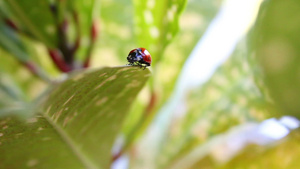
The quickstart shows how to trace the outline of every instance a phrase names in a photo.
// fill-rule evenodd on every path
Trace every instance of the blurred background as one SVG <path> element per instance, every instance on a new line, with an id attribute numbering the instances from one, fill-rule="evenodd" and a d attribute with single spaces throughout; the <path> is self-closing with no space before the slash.
<path id="1" fill-rule="evenodd" d="M 144 47 L 150 52 L 153 62 L 150 68 L 152 75 L 146 86 L 140 92 L 127 117 L 112 150 L 112 169 L 154 169 L 241 168 L 300 168 L 297 159 L 300 153 L 299 144 L 298 120 L 300 107 L 300 71 L 299 62 L 300 48 L 299 19 L 300 3 L 296 0 L 281 1 L 273 0 L 164 0 L 160 1 L 156 0 L 92 0 L 64 1 L 48 0 L 34 1 L 0 0 L 0 116 L 11 114 L 27 117 L 33 115 L 32 108 L 43 92 L 56 81 L 65 78 L 69 72 L 86 68 L 113 67 L 127 64 L 126 58 L 130 50 L 139 47 Z"/>

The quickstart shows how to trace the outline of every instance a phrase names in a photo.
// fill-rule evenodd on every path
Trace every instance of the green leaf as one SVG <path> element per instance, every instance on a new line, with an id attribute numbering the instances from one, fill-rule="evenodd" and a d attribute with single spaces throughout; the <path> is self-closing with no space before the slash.
<path id="1" fill-rule="evenodd" d="M 264 97 L 259 91 L 252 79 L 253 75 L 247 62 L 245 50 L 245 43 L 241 43 L 233 55 L 221 66 L 217 70 L 210 80 L 204 84 L 204 85 L 190 93 L 186 101 L 187 105 L 186 116 L 182 119 L 174 119 L 171 126 L 169 135 L 165 139 L 161 146 L 160 155 L 159 159 L 165 159 L 160 162 L 163 168 L 186 155 L 196 147 L 204 143 L 212 137 L 225 132 L 232 127 L 236 125 L 251 121 L 258 121 L 266 119 L 269 115 L 269 106 Z"/>
<path id="2" fill-rule="evenodd" d="M 9 28 L 1 22 L 0 23 L 0 47 L 4 49 L 9 53 L 10 53 L 18 59 L 18 60 L 23 61 L 23 62 L 28 60 L 29 58 L 29 56 L 27 54 L 25 47 L 22 42 L 18 35 L 17 36 L 16 32 Z"/>
<path id="3" fill-rule="evenodd" d="M 55 88 L 45 103 L 40 113 L 26 122 L 20 122 L 14 118 L 10 117 L 0 120 L 0 168 L 27 168 L 29 167 L 40 168 L 109 168 L 111 157 L 111 151 L 113 143 L 122 126 L 122 123 L 134 99 L 143 86 L 150 75 L 149 69 L 144 70 L 137 67 L 129 67 L 106 68 L 86 72 L 75 75 Z"/>
<path id="4" fill-rule="evenodd" d="M 15 19 L 19 26 L 23 27 L 27 31 L 37 39 L 42 42 L 48 47 L 50 48 L 54 48 L 56 46 L 57 42 L 56 25 L 53 13 L 51 13 L 50 6 L 50 4 L 48 0 L 41 0 L 37 1 L 33 0 L 8 0 L 3 2 L 8 6 L 10 13 L 14 15 L 13 19 Z"/>
<path id="5" fill-rule="evenodd" d="M 245 123 L 231 129 L 229 132 L 223 133 L 212 138 L 203 144 L 196 147 L 183 159 L 178 161 L 170 168 L 175 169 L 179 169 L 184 168 L 189 169 L 208 168 L 219 169 L 260 168 L 272 168 L 276 169 L 289 168 L 287 169 L 297 168 L 299 164 L 298 156 L 300 151 L 299 146 L 299 128 L 293 131 L 283 139 L 277 140 L 261 133 L 260 132 L 258 123 Z"/>
<path id="6" fill-rule="evenodd" d="M 161 58 L 164 50 L 166 46 L 167 46 L 177 33 L 179 29 L 179 18 L 186 5 L 187 0 L 163 0 L 159 1 L 149 0 L 142 1 L 138 0 L 133 0 L 135 8 L 135 13 L 136 31 L 138 43 L 141 46 L 147 48 L 151 52 L 153 59 L 153 63 L 158 62 Z"/>
<path id="7" fill-rule="evenodd" d="M 300 16 L 300 2 L 296 0 L 284 1 L 275 1 L 269 0 L 262 3 L 256 23 L 250 36 L 251 39 L 250 44 L 251 49 L 249 53 L 250 58 L 253 62 L 252 66 L 256 74 L 256 80 L 262 91 L 271 98 L 276 108 L 283 114 L 291 115 L 299 117 L 300 103 L 299 105 L 300 95 L 300 82 L 299 78 L 300 56 L 300 39 L 299 32 L 300 26 L 299 22 Z"/>
<path id="8" fill-rule="evenodd" d="M 57 1 L 63 6 L 65 6 L 64 16 L 61 17 L 66 17 L 69 15 L 73 15 L 73 19 L 74 23 L 73 24 L 75 31 L 77 31 L 75 37 L 75 42 L 77 37 L 78 38 L 80 39 L 80 45 L 76 53 L 76 57 L 82 59 L 86 58 L 90 54 L 91 46 L 94 45 L 93 38 L 97 39 L 95 38 L 97 37 L 92 37 L 92 33 L 93 27 L 94 26 L 96 33 L 97 31 L 97 18 L 99 17 L 100 9 L 100 1 L 98 0 L 77 0 L 75 1 L 70 0 L 66 1 Z"/>
<path id="9" fill-rule="evenodd" d="M 174 89 L 174 85 L 177 79 L 185 60 L 189 55 L 195 45 L 201 36 L 207 28 L 210 22 L 218 11 L 220 3 L 219 0 L 215 0 L 213 1 L 189 1 L 184 12 L 183 12 L 180 20 L 181 30 L 176 36 L 174 40 L 170 43 L 166 50 L 162 59 L 159 64 L 161 71 L 155 75 L 157 79 L 156 90 L 160 92 L 157 96 L 158 101 L 152 112 L 153 116 L 149 116 L 148 117 L 146 122 L 142 126 L 144 127 L 136 127 L 141 126 L 138 122 L 142 121 L 144 116 L 142 115 L 145 110 L 145 108 L 149 102 L 149 94 L 145 89 L 141 94 L 138 101 L 134 105 L 135 107 L 128 117 L 126 123 L 123 128 L 125 137 L 126 138 L 133 140 L 135 139 L 138 145 L 141 141 L 136 139 L 145 132 L 147 128 L 153 117 L 166 103 Z M 140 166 L 141 162 L 138 160 L 134 160 L 136 157 L 140 158 L 144 153 L 137 155 L 131 155 L 132 165 L 137 165 L 136 168 L 144 168 L 144 166 Z M 136 138 L 130 138 L 132 134 Z M 131 145 L 129 144 L 130 140 L 127 144 Z M 149 52 L 152 54 L 152 51 Z"/>
<path id="10" fill-rule="evenodd" d="M 273 144 L 264 146 L 252 145 L 246 148 L 238 155 L 225 164 L 221 165 L 215 168 L 228 169 L 236 169 L 243 168 L 247 169 L 254 168 L 264 168 L 281 169 L 285 168 L 290 169 L 298 168 L 300 163 L 299 164 L 300 147 L 299 142 L 300 140 L 299 129 L 292 132 L 285 138 Z"/>
<path id="11" fill-rule="evenodd" d="M 1 72 L 0 73 L 0 91 L 4 93 L 5 93 L 6 96 L 14 100 L 22 100 L 23 94 L 20 90 L 12 80 L 10 77 L 5 74 Z"/>
<path id="12" fill-rule="evenodd" d="M 112 64 L 116 63 L 118 64 L 127 62 L 126 57 L 130 50 L 137 47 L 133 38 L 133 13 L 134 9 L 131 0 L 125 0 L 123 1 L 101 1 L 101 13 L 100 24 L 99 47 L 95 48 L 95 54 L 93 58 L 93 65 L 95 62 L 99 65 L 103 65 L 107 64 L 107 57 L 97 57 L 100 55 L 109 53 L 115 57 L 110 57 L 109 63 Z M 118 48 L 115 47 L 118 46 Z"/>

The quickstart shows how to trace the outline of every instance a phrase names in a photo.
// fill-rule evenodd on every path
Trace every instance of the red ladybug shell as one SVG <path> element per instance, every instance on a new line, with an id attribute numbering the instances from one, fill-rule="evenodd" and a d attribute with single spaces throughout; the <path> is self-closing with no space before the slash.
<path id="1" fill-rule="evenodd" d="M 148 63 L 151 64 L 151 60 L 152 61 L 150 53 L 144 48 L 138 48 L 141 50 L 142 54 L 143 60 Z"/>

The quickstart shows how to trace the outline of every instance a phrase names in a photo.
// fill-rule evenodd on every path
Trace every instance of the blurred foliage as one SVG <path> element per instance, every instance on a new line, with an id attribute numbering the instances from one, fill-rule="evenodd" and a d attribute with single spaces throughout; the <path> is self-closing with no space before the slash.
<path id="1" fill-rule="evenodd" d="M 178 109 L 176 113 L 178 117 L 174 117 L 168 135 L 161 146 L 161 153 L 159 158 L 161 163 L 166 165 L 192 151 L 196 147 L 204 143 L 212 137 L 225 132 L 232 127 L 246 122 L 261 121 L 269 117 L 268 113 L 270 109 L 263 95 L 262 96 L 252 79 L 253 75 L 251 70 L 248 64 L 245 50 L 246 46 L 243 40 L 239 45 L 234 53 L 214 74 L 207 82 L 198 89 L 192 90 L 183 104 L 177 107 L 186 107 L 183 112 Z M 182 117 L 182 113 L 187 113 L 184 117 Z M 165 168 L 163 165 L 161 168 Z"/>
<path id="2" fill-rule="evenodd" d="M 56 86 L 47 99 L 44 104 L 42 110 L 36 110 L 39 114 L 27 120 L 27 124 L 14 118 L 8 117 L 0 120 L 0 138 L 1 136 L 0 157 L 1 161 L 0 168 L 25 168 L 29 167 L 46 168 L 109 168 L 111 158 L 110 154 L 112 146 L 116 136 L 120 130 L 123 121 L 129 109 L 129 105 L 132 103 L 138 92 L 143 86 L 150 75 L 150 71 L 140 69 L 137 67 L 120 67 L 116 68 L 104 68 L 97 70 L 77 73 L 68 80 Z"/>
<path id="3" fill-rule="evenodd" d="M 143 120 L 143 113 L 145 110 L 145 105 L 150 101 L 144 98 L 149 98 L 150 93 L 145 90 L 141 92 L 136 104 L 134 104 L 133 110 L 128 117 L 124 128 L 125 135 L 133 134 L 131 133 L 134 132 L 136 137 L 143 133 L 148 126 L 151 120 L 157 111 L 163 106 L 173 90 L 176 80 L 186 59 L 192 50 L 194 46 L 202 35 L 206 29 L 208 25 L 217 12 L 220 5 L 220 0 L 214 1 L 189 1 L 186 8 L 185 12 L 183 12 L 181 17 L 181 21 L 179 22 L 181 30 L 166 49 L 159 63 L 161 67 L 157 67 L 156 73 L 154 78 L 157 78 L 156 84 L 155 88 L 157 96 L 157 105 L 155 106 L 150 118 L 146 118 L 150 121 L 146 121 L 142 127 L 138 127 L 141 119 Z M 138 28 L 142 30 L 142 27 Z M 151 41 L 147 42 L 150 43 Z"/>
<path id="4" fill-rule="evenodd" d="M 184 9 L 187 2 L 186 0 L 177 0 L 173 1 L 169 0 L 161 1 L 149 0 L 141 1 L 137 0 L 133 0 L 135 8 L 136 33 L 139 46 L 142 46 L 147 48 L 151 51 L 153 59 L 153 66 L 163 57 L 163 53 L 164 49 L 177 33 L 179 28 L 179 17 Z"/>
<path id="5" fill-rule="evenodd" d="M 298 21 L 298 14 L 300 10 L 300 3 L 296 0 L 285 1 L 267 0 L 262 5 L 255 25 L 252 31 L 251 38 L 251 46 L 250 57 L 253 61 L 253 65 L 256 75 L 257 82 L 266 95 L 268 95 L 273 102 L 275 107 L 280 111 L 280 115 L 287 114 L 299 117 L 300 103 L 299 105 L 300 95 L 299 63 L 300 47 L 300 40 L 299 33 L 300 25 Z"/>
<path id="6" fill-rule="evenodd" d="M 118 155 L 126 152 L 130 159 L 130 168 L 147 168 L 147 162 L 154 163 L 155 168 L 171 168 L 179 162 L 188 163 L 187 159 L 198 148 L 214 145 L 214 138 L 222 137 L 234 127 L 248 123 L 258 123 L 268 118 L 284 114 L 298 116 L 299 104 L 299 90 L 298 49 L 300 42 L 298 34 L 299 27 L 297 14 L 300 8 L 300 3 L 296 0 L 287 1 L 265 0 L 261 8 L 256 22 L 247 39 L 241 41 L 232 55 L 214 74 L 205 84 L 190 90 L 181 104 L 177 105 L 175 115 L 172 119 L 172 123 L 160 145 L 159 152 L 154 161 L 149 160 L 146 151 L 139 157 L 135 145 L 147 146 L 136 138 L 146 133 L 148 128 L 157 112 L 163 107 L 173 91 L 177 78 L 186 59 L 220 8 L 222 0 L 209 1 L 205 0 L 148 0 L 144 1 L 132 0 L 117 1 L 109 0 L 80 0 L 76 1 L 66 0 L 35 1 L 31 0 L 0 0 L 0 116 L 14 114 L 24 118 L 40 109 L 39 114 L 25 122 L 15 118 L 0 119 L 0 168 L 16 168 L 16 159 L 29 167 L 52 168 L 71 166 L 80 168 L 93 166 L 85 166 L 76 156 L 82 156 L 98 167 L 109 168 L 111 157 L 111 149 L 118 134 L 123 138 L 123 144 L 115 144 L 122 147 Z M 264 168 L 296 168 L 297 146 L 298 135 L 296 130 L 287 137 L 273 144 L 264 146 L 251 145 L 227 162 L 220 163 L 208 154 L 193 157 L 194 163 L 192 168 Z M 149 70 L 121 67 L 100 69 L 94 72 L 83 73 L 81 69 L 90 61 L 91 67 L 125 65 L 128 51 L 137 47 L 146 47 L 153 56 L 152 76 L 144 88 L 139 92 L 149 75 Z M 60 74 L 75 69 L 79 75 L 69 80 L 69 74 Z M 51 96 L 46 103 L 46 111 L 36 104 L 49 96 Z M 59 81 L 65 81 L 53 92 L 49 92 L 47 88 L 55 87 Z M 90 92 L 90 89 L 99 84 L 105 84 L 96 92 Z M 96 108 L 92 106 L 97 100 L 106 104 Z M 55 163 L 42 157 L 50 155 L 54 158 Z M 69 141 L 75 145 L 75 150 L 68 145 Z M 249 40 L 249 49 L 244 43 Z M 65 121 L 70 121 L 70 125 L 65 126 Z M 26 142 L 31 148 L 23 147 Z M 103 79 L 95 76 L 102 74 Z M 67 140 L 60 138 L 61 133 Z M 51 116 L 40 112 L 49 112 Z M 284 162 L 279 161 L 280 157 Z"/>
<path id="7" fill-rule="evenodd" d="M 8 52 L 11 53 L 20 60 L 24 62 L 28 61 L 29 57 L 25 48 L 25 47 L 20 38 L 16 33 L 16 32 L 7 27 L 4 23 L 0 23 L 0 43 L 3 48 L 4 49 Z"/>
<path id="8" fill-rule="evenodd" d="M 265 146 L 251 145 L 246 148 L 238 155 L 231 160 L 227 164 L 221 165 L 211 165 L 207 168 L 235 169 L 242 168 L 248 169 L 253 168 L 261 168 L 284 169 L 282 168 L 291 169 L 295 169 L 299 167 L 299 163 L 298 159 L 300 151 L 299 146 L 300 135 L 299 134 L 299 130 L 296 130 L 288 136 L 282 140 L 272 144 L 273 145 Z"/>
<path id="9" fill-rule="evenodd" d="M 49 1 L 45 0 L 36 1 L 34 0 L 19 1 L 15 0 L 4 1 L 2 0 L 1 5 L 6 5 L 1 8 L 5 8 L 7 18 L 13 18 L 17 25 L 18 29 L 21 29 L 26 32 L 34 38 L 42 42 L 47 46 L 51 48 L 55 47 L 57 45 L 58 41 L 56 34 L 55 24 L 55 20 L 49 8 Z M 32 9 L 34 5 L 36 10 L 27 10 Z"/>
<path id="10" fill-rule="evenodd" d="M 80 60 L 84 60 L 87 54 L 89 55 L 90 46 L 93 45 L 93 41 L 96 39 L 91 31 L 94 28 L 96 32 L 98 28 L 99 30 L 98 19 L 100 11 L 100 1 L 98 0 L 78 0 L 74 1 L 68 0 L 61 1 L 59 0 L 55 0 L 57 1 L 55 2 L 59 4 L 59 17 L 63 22 L 64 16 L 70 17 L 68 19 L 73 21 L 73 28 L 71 27 L 69 32 L 75 31 L 73 33 L 73 39 L 74 43 L 77 43 L 76 40 L 79 40 L 80 46 L 79 44 L 78 50 L 76 53 L 76 57 L 80 59 Z"/>

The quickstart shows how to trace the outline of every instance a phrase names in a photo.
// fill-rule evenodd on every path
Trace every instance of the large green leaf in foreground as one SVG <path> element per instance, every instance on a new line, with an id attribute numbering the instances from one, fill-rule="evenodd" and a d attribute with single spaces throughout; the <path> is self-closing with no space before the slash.
<path id="1" fill-rule="evenodd" d="M 39 168 L 70 168 L 74 169 L 79 168 L 109 168 L 111 157 L 111 150 L 114 140 L 119 132 L 130 105 L 150 75 L 149 69 L 143 70 L 137 67 L 119 67 L 115 68 L 104 68 L 99 70 L 86 72 L 78 74 L 56 87 L 45 103 L 43 108 L 43 112 L 30 119 L 25 122 L 21 122 L 12 117 L 8 117 L 0 120 L 0 168 L 26 168 L 30 167 Z"/>

